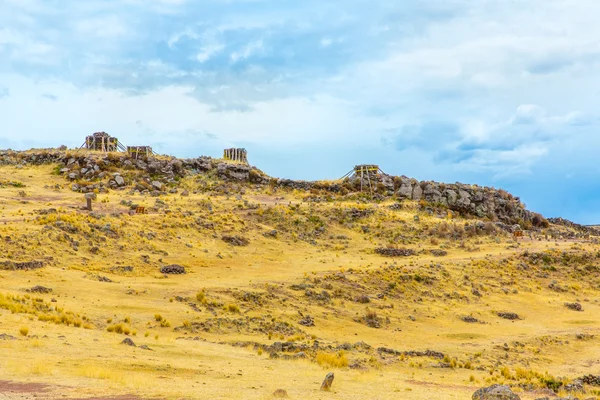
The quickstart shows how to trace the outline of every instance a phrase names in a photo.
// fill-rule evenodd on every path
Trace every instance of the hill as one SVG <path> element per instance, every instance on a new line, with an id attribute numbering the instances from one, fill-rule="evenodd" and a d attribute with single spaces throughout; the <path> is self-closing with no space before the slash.
<path id="1" fill-rule="evenodd" d="M 148 398 L 271 398 L 276 389 L 285 389 L 290 398 L 464 399 L 482 386 L 506 382 L 524 399 L 535 399 L 552 390 L 562 394 L 582 392 L 577 379 L 594 372 L 597 356 L 600 274 L 597 232 L 544 218 L 525 209 L 519 199 L 504 191 L 472 185 L 419 182 L 405 177 L 373 176 L 372 189 L 361 191 L 357 178 L 334 182 L 301 182 L 272 178 L 253 167 L 204 157 L 188 160 L 165 157 L 135 160 L 124 154 L 79 153 L 50 149 L 0 153 L 0 349 L 4 386 L 23 392 L 13 396 L 43 395 L 49 398 L 84 398 L 130 394 Z M 332 393 L 318 390 L 327 372 L 335 372 Z M 85 193 L 94 198 L 91 211 L 85 209 Z M 586 385 L 587 397 L 600 393 L 592 384 Z M 525 229 L 523 237 L 513 235 Z"/>

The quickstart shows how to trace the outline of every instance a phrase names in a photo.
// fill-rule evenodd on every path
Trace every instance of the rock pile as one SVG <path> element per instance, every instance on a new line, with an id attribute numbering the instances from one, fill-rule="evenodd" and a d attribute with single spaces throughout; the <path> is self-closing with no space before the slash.
<path id="1" fill-rule="evenodd" d="M 503 385 L 495 384 L 486 388 L 482 388 L 476 391 L 472 396 L 472 400 L 520 400 L 520 398 L 517 394 L 513 393 L 509 386 Z"/>
<path id="2" fill-rule="evenodd" d="M 164 274 L 185 274 L 186 272 L 184 266 L 174 264 L 172 265 L 165 266 L 160 269 L 160 272 Z"/>
<path id="3" fill-rule="evenodd" d="M 518 314 L 511 312 L 498 312 L 497 315 L 502 318 L 509 320 L 519 320 L 520 318 Z"/>
<path id="4" fill-rule="evenodd" d="M 580 378 L 581 381 L 585 384 L 596 386 L 600 386 L 600 375 L 596 375 L 588 374 L 590 375 L 586 375 Z"/>
<path id="5" fill-rule="evenodd" d="M 567 302 L 563 305 L 568 308 L 574 311 L 583 311 L 582 305 L 580 303 L 576 302 L 572 303 Z"/>
<path id="6" fill-rule="evenodd" d="M 243 237 L 236 235 L 232 236 L 224 235 L 222 238 L 222 240 L 234 246 L 246 246 L 249 244 L 249 240 Z"/>
<path id="7" fill-rule="evenodd" d="M 377 254 L 388 257 L 402 257 L 411 256 L 415 254 L 415 251 L 411 249 L 403 248 L 376 248 L 375 251 Z"/>
<path id="8" fill-rule="evenodd" d="M 29 270 L 43 268 L 45 264 L 43 261 L 38 261 L 35 260 L 31 261 L 20 262 L 10 261 L 4 261 L 0 262 L 0 269 L 9 270 Z"/>
<path id="9" fill-rule="evenodd" d="M 27 290 L 26 291 L 26 292 L 33 293 L 47 294 L 52 292 L 52 289 L 50 288 L 39 285 L 37 285 Z"/>

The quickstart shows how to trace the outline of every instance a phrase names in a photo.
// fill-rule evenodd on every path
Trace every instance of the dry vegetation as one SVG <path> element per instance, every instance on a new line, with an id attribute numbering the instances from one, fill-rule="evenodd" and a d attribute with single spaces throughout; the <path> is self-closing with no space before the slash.
<path id="1" fill-rule="evenodd" d="M 600 355 L 598 328 L 600 277 L 600 249 L 593 237 L 587 241 L 557 240 L 557 226 L 536 232 L 517 241 L 490 221 L 469 220 L 449 213 L 442 218 L 425 212 L 414 202 L 370 201 L 360 194 L 308 193 L 258 185 L 225 183 L 209 175 L 190 176 L 178 182 L 180 191 L 187 188 L 191 195 L 169 194 L 158 198 L 120 191 L 99 194 L 92 212 L 82 211 L 83 195 L 69 191 L 69 185 L 48 166 L 17 168 L 3 165 L 0 175 L 12 178 L 0 184 L 0 364 L 4 379 L 52 384 L 49 397 L 133 394 L 150 397 L 174 398 L 269 398 L 276 388 L 284 388 L 291 398 L 364 398 L 467 399 L 475 389 L 493 383 L 507 383 L 526 400 L 541 397 L 533 391 L 548 388 L 564 394 L 571 381 L 592 371 Z M 332 394 L 319 392 L 319 384 L 328 371 L 336 371 Z M 162 274 L 161 267 L 183 265 L 185 274 Z M 135 204 L 147 207 L 149 214 L 129 215 Z M 588 397 L 600 394 L 600 388 L 587 387 Z M 128 336 L 134 346 L 120 344 Z"/>

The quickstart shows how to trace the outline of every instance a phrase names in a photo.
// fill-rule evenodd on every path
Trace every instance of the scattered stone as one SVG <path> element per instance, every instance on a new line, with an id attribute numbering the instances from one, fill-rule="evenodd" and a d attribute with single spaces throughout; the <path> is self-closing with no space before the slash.
<path id="1" fill-rule="evenodd" d="M 517 394 L 513 393 L 509 386 L 503 385 L 495 384 L 486 388 L 482 388 L 476 391 L 472 396 L 472 400 L 520 400 L 520 398 Z"/>
<path id="2" fill-rule="evenodd" d="M 600 375 L 594 375 L 590 374 L 582 377 L 579 379 L 585 384 L 595 386 L 600 386 Z"/>
<path id="3" fill-rule="evenodd" d="M 498 312 L 497 315 L 502 318 L 509 320 L 518 320 L 522 319 L 518 316 L 518 314 L 511 312 Z"/>
<path id="4" fill-rule="evenodd" d="M 185 269 L 186 268 L 180 265 L 175 264 L 171 265 L 165 266 L 160 269 L 160 272 L 164 274 L 184 274 L 186 273 Z"/>
<path id="5" fill-rule="evenodd" d="M 375 251 L 377 254 L 388 257 L 402 257 L 411 256 L 415 254 L 415 251 L 411 249 L 403 248 L 376 248 Z"/>
<path id="6" fill-rule="evenodd" d="M 114 180 L 118 186 L 123 186 L 125 185 L 125 181 L 123 177 L 119 175 L 118 175 L 114 177 Z"/>
<path id="7" fill-rule="evenodd" d="M 32 293 L 39 293 L 46 294 L 52 292 L 52 289 L 50 288 L 39 285 L 37 285 L 25 291 Z"/>
<path id="8" fill-rule="evenodd" d="M 305 315 L 299 322 L 299 324 L 305 326 L 310 327 L 315 326 L 314 319 L 309 315 Z"/>
<path id="9" fill-rule="evenodd" d="M 130 338 L 126 338 L 120 343 L 129 346 L 136 347 L 136 346 L 132 339 Z"/>
<path id="10" fill-rule="evenodd" d="M 576 302 L 572 303 L 567 302 L 563 304 L 566 305 L 564 306 L 574 311 L 583 311 L 582 305 L 580 303 Z"/>
<path id="11" fill-rule="evenodd" d="M 433 256 L 440 257 L 445 256 L 449 253 L 445 250 L 439 249 L 433 249 L 429 251 Z"/>
<path id="12" fill-rule="evenodd" d="M 334 378 L 334 373 L 328 373 L 325 378 L 321 386 L 320 390 L 325 391 L 330 391 Z"/>
<path id="13" fill-rule="evenodd" d="M 249 240 L 243 237 L 237 235 L 233 236 L 224 235 L 223 237 L 222 235 L 222 240 L 234 246 L 246 246 L 249 244 Z"/>
<path id="14" fill-rule="evenodd" d="M 468 315 L 470 316 L 464 316 L 460 318 L 463 322 L 472 323 L 480 323 L 480 321 L 476 318 L 472 316 Z"/>
<path id="15" fill-rule="evenodd" d="M 274 392 L 273 393 L 273 397 L 278 398 L 285 398 L 289 397 L 286 390 L 282 389 L 278 389 Z"/>
<path id="16" fill-rule="evenodd" d="M 35 261 L 20 262 L 6 261 L 0 262 L 0 270 L 29 270 L 38 269 L 44 267 L 45 263 L 42 261 L 37 261 L 33 260 Z"/>
<path id="17" fill-rule="evenodd" d="M 584 392 L 583 380 L 577 379 L 572 382 L 568 384 L 565 385 L 564 388 L 567 392 Z"/>
<path id="18" fill-rule="evenodd" d="M 381 353 L 399 356 L 402 355 L 406 357 L 429 357 L 437 359 L 444 359 L 445 355 L 438 351 L 429 350 L 423 351 L 416 351 L 412 350 L 408 351 L 399 351 L 383 347 L 381 347 L 376 350 Z"/>
<path id="19" fill-rule="evenodd" d="M 189 195 L 189 191 L 187 190 L 183 190 L 185 191 L 182 191 L 180 195 L 183 197 L 188 197 Z"/>

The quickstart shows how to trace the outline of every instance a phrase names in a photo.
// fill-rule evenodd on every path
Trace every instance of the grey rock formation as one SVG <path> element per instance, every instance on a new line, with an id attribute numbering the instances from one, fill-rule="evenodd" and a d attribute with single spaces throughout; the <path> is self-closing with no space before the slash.
<path id="1" fill-rule="evenodd" d="M 503 385 L 495 384 L 489 387 L 480 389 L 475 392 L 472 397 L 472 400 L 520 400 L 520 398 L 517 394 L 513 393 L 510 387 Z"/>

